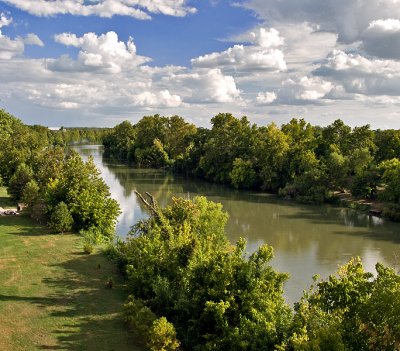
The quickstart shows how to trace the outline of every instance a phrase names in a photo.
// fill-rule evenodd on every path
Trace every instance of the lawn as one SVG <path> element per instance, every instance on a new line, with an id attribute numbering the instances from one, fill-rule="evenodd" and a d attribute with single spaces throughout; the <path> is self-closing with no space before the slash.
<path id="1" fill-rule="evenodd" d="M 51 234 L 47 228 L 38 226 L 25 216 L 15 217 L 0 217 L 0 349 L 9 351 L 18 350 L 109 350 L 140 350 L 132 336 L 126 329 L 121 313 L 126 296 L 122 280 L 119 276 L 114 265 L 101 253 L 86 255 L 82 254 L 81 238 L 74 234 Z M 109 278 L 113 279 L 115 285 L 112 289 L 105 287 Z"/>

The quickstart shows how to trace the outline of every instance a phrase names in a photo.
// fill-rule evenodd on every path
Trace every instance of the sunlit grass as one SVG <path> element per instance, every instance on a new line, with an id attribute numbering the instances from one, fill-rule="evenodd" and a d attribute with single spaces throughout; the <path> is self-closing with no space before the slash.
<path id="1" fill-rule="evenodd" d="M 124 325 L 121 313 L 123 304 L 126 298 L 123 282 L 119 276 L 114 265 L 101 253 L 87 255 L 83 254 L 81 237 L 74 234 L 51 234 L 47 228 L 38 226 L 25 216 L 5 216 L 0 219 L 0 350 L 38 350 L 42 349 L 61 350 L 140 350 L 135 345 L 135 341 Z M 110 277 L 114 282 L 114 289 L 106 289 L 106 284 Z"/>

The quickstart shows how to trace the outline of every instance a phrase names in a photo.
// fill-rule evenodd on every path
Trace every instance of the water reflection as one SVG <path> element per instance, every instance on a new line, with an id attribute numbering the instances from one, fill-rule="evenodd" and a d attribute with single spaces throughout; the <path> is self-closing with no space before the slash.
<path id="1" fill-rule="evenodd" d="M 275 255 L 273 266 L 280 271 L 289 272 L 291 277 L 286 286 L 286 293 L 289 303 L 298 300 L 303 290 L 310 286 L 312 276 L 317 273 L 324 277 L 334 272 L 339 264 L 347 262 L 351 257 L 360 256 L 366 268 L 372 272 L 377 261 L 392 265 L 395 254 L 400 254 L 400 224 L 387 222 L 349 209 L 336 208 L 331 206 L 308 206 L 280 200 L 274 196 L 260 193 L 239 191 L 198 180 L 188 179 L 160 171 L 136 169 L 121 165 L 104 158 L 101 146 L 81 146 L 76 148 L 84 158 L 92 155 L 96 164 L 110 188 L 111 194 L 120 204 L 122 210 L 116 230 L 120 237 L 125 237 L 133 224 L 148 215 L 134 194 L 135 189 L 142 193 L 150 192 L 162 207 L 168 204 L 173 196 L 192 197 L 198 195 L 206 195 L 210 200 L 221 202 L 230 216 L 227 227 L 228 238 L 233 242 L 242 236 L 248 240 L 248 251 L 253 251 L 259 246 L 266 243 L 274 247 Z"/>

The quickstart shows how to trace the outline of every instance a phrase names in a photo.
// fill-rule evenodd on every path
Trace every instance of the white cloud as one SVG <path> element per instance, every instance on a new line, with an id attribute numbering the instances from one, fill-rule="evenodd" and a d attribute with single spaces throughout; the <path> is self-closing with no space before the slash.
<path id="1" fill-rule="evenodd" d="M 133 96 L 133 104 L 137 106 L 141 106 L 152 107 L 156 106 L 160 107 L 164 106 L 165 107 L 177 107 L 181 105 L 182 101 L 181 97 L 177 95 L 172 95 L 168 90 L 165 90 L 155 93 L 148 91 L 143 92 Z"/>
<path id="2" fill-rule="evenodd" d="M 8 60 L 14 58 L 14 57 L 22 55 L 24 51 L 24 45 L 23 40 L 19 39 L 13 40 L 8 37 L 4 35 L 3 36 L 0 30 L 0 59 L 4 60 Z"/>
<path id="3" fill-rule="evenodd" d="M 280 102 L 289 104 L 293 104 L 300 103 L 300 104 L 307 103 L 324 102 L 321 100 L 327 97 L 327 96 L 332 90 L 334 86 L 330 81 L 324 80 L 318 77 L 309 77 L 305 76 L 298 79 L 288 79 L 282 83 L 282 88 L 279 92 L 278 97 Z"/>
<path id="4" fill-rule="evenodd" d="M 44 0 L 2 0 L 5 2 L 31 14 L 38 16 L 53 16 L 59 14 L 69 14 L 83 16 L 96 15 L 102 17 L 111 17 L 115 15 L 120 15 L 129 16 L 144 20 L 151 18 L 150 14 L 161 14 L 181 17 L 196 12 L 195 8 L 186 5 L 187 0 L 90 0 L 90 2 L 83 0 L 56 0 L 52 1 Z"/>
<path id="5" fill-rule="evenodd" d="M 24 38 L 18 37 L 16 39 L 12 39 L 9 37 L 2 34 L 0 29 L 0 60 L 9 60 L 15 57 L 20 56 L 24 53 L 25 48 L 25 44 L 32 45 L 44 46 L 43 42 L 40 39 L 36 34 L 30 33 Z M 12 17 L 7 17 L 4 13 L 0 13 L 0 28 L 10 25 L 12 22 Z"/>
<path id="6" fill-rule="evenodd" d="M 74 34 L 68 33 L 59 34 L 55 36 L 55 41 L 68 46 L 73 46 L 81 49 L 78 54 L 77 60 L 74 60 L 67 56 L 63 56 L 58 59 L 53 59 L 47 60 L 48 68 L 55 71 L 95 71 L 113 74 L 118 73 L 124 70 L 130 70 L 146 62 L 150 61 L 150 58 L 137 55 L 136 47 L 131 37 L 126 44 L 118 39 L 118 35 L 112 31 L 98 36 L 94 33 L 85 33 L 82 37 L 78 37 Z"/>
<path id="7" fill-rule="evenodd" d="M 321 76 L 328 77 L 343 86 L 347 93 L 363 94 L 368 95 L 400 95 L 400 62 L 394 60 L 370 59 L 357 54 L 346 53 L 340 50 L 336 50 L 331 53 L 321 65 L 314 73 Z"/>
<path id="8" fill-rule="evenodd" d="M 273 28 L 268 31 L 261 27 L 258 32 L 251 32 L 250 36 L 254 45 L 244 46 L 246 45 L 236 45 L 221 52 L 216 52 L 195 58 L 191 60 L 192 66 L 200 68 L 219 68 L 227 70 L 232 70 L 238 72 L 247 73 L 251 71 L 261 70 L 266 71 L 283 71 L 287 69 L 283 52 L 276 48 L 283 44 L 283 38 L 279 37 L 279 32 Z"/>
<path id="9" fill-rule="evenodd" d="M 261 105 L 266 105 L 270 104 L 276 100 L 277 98 L 277 96 L 275 92 L 260 92 L 257 94 L 256 101 L 257 103 Z"/>
<path id="10" fill-rule="evenodd" d="M 224 75 L 220 69 L 211 69 L 209 70 L 199 70 L 189 73 L 174 75 L 165 80 L 170 84 L 174 84 L 174 86 L 180 86 L 185 87 L 181 96 L 185 95 L 188 102 L 204 103 L 223 103 L 232 102 L 240 98 L 240 92 L 236 86 L 234 78 L 228 75 Z"/>
<path id="11" fill-rule="evenodd" d="M 35 34 L 33 33 L 29 33 L 23 40 L 23 42 L 27 45 L 34 45 L 42 47 L 44 46 L 44 44 L 40 38 Z"/>
<path id="12" fill-rule="evenodd" d="M 260 30 L 251 32 L 252 42 L 257 45 L 266 48 L 276 48 L 281 46 L 284 44 L 284 40 L 280 35 L 279 31 L 274 28 L 267 30 L 264 28 L 260 28 L 258 29 Z"/>

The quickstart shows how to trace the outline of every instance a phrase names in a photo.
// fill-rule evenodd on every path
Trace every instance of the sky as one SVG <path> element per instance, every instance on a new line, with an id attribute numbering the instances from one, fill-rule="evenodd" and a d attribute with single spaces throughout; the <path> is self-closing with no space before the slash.
<path id="1" fill-rule="evenodd" d="M 135 123 L 145 115 L 178 115 L 199 126 L 209 127 L 211 118 L 221 112 L 228 112 L 237 117 L 247 116 L 251 122 L 259 125 L 287 123 L 291 118 L 302 118 L 315 125 L 325 126 L 339 118 L 351 126 L 370 124 L 373 129 L 400 128 L 400 0 L 50 0 L 0 0 L 0 106 L 28 124 L 39 124 L 51 127 L 78 126 L 111 127 L 125 120 Z"/>

